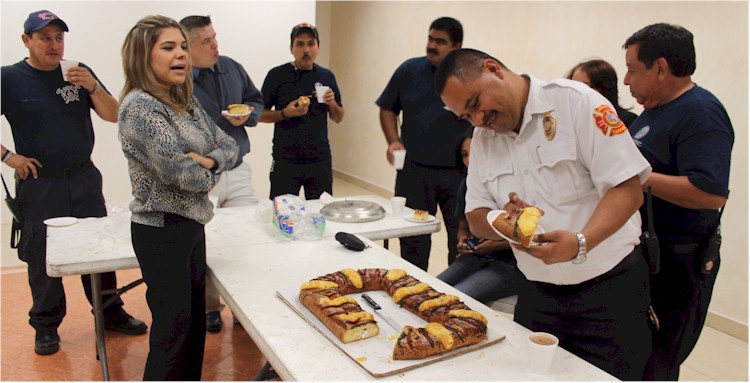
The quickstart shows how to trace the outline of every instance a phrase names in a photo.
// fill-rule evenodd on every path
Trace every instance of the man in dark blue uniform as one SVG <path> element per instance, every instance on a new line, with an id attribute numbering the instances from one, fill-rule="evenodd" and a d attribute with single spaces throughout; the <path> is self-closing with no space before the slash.
<path id="1" fill-rule="evenodd" d="M 274 123 L 273 152 L 273 161 L 270 177 L 270 198 L 285 194 L 298 195 L 303 186 L 306 199 L 318 199 L 323 192 L 332 193 L 333 179 L 331 153 L 328 137 L 328 118 L 337 123 L 342 122 L 345 111 L 342 105 L 339 89 L 334 75 L 330 70 L 315 63 L 319 48 L 319 38 L 317 29 L 311 24 L 303 23 L 294 27 L 291 34 L 291 44 L 290 49 L 295 61 L 275 67 L 269 71 L 262 87 L 265 108 L 260 118 L 261 122 Z M 318 101 L 315 88 L 318 83 L 329 88 L 323 96 L 323 102 Z"/>
<path id="2" fill-rule="evenodd" d="M 117 122 L 118 102 L 103 86 L 90 68 L 82 63 L 66 72 L 67 81 L 63 79 L 60 63 L 64 54 L 64 35 L 69 29 L 64 22 L 51 12 L 42 10 L 30 14 L 24 25 L 23 41 L 29 52 L 29 57 L 13 65 L 1 67 L 1 110 L 10 124 L 17 154 L 2 146 L 2 161 L 16 171 L 16 195 L 23 219 L 18 250 L 19 258 L 28 264 L 28 274 L 33 300 L 29 322 L 36 331 L 35 352 L 41 356 L 59 351 L 59 336 L 57 330 L 66 313 L 66 302 L 62 279 L 49 277 L 46 273 L 46 219 L 59 216 L 86 217 L 102 217 L 107 215 L 102 188 L 102 175 L 90 159 L 94 143 L 94 133 L 90 113 L 91 108 L 105 121 Z M 105 329 L 132 335 L 146 333 L 147 327 L 144 322 L 133 318 L 122 309 L 123 302 L 116 296 L 114 302 L 104 309 Z M 115 289 L 117 284 L 115 272 L 101 274 L 102 290 Z M 90 277 L 83 274 L 82 281 L 88 300 L 92 299 Z M 102 295 L 103 302 L 109 300 L 114 294 Z"/>
<path id="3" fill-rule="evenodd" d="M 713 236 L 718 230 L 720 214 L 718 209 L 724 206 L 727 200 L 731 154 L 734 138 L 733 128 L 724 107 L 714 95 L 692 82 L 691 77 L 696 67 L 693 35 L 682 27 L 666 24 L 656 24 L 645 27 L 628 38 L 625 44 L 627 72 L 624 81 L 637 101 L 644 106 L 644 111 L 628 129 L 643 154 L 654 170 L 642 188 L 652 187 L 653 197 L 653 220 L 660 247 L 660 271 L 650 278 L 652 306 L 661 326 L 654 333 L 653 351 L 644 374 L 644 380 L 678 380 L 680 364 L 686 359 L 696 344 L 704 323 L 720 263 L 718 248 L 709 244 L 718 240 Z M 648 221 L 645 206 L 641 210 L 644 226 Z"/>
<path id="4" fill-rule="evenodd" d="M 228 207 L 254 205 L 259 202 L 252 181 L 252 170 L 249 163 L 244 161 L 244 156 L 250 152 L 250 142 L 245 126 L 252 127 L 257 125 L 259 117 L 263 109 L 263 98 L 261 92 L 257 89 L 241 64 L 226 56 L 219 55 L 216 33 L 209 16 L 187 16 L 179 22 L 187 31 L 190 39 L 191 61 L 193 68 L 194 94 L 203 107 L 221 129 L 236 141 L 240 149 L 239 157 L 234 165 L 229 170 L 222 172 L 218 182 L 210 193 L 218 197 L 218 207 Z M 223 326 L 220 313 L 224 306 L 220 301 L 218 292 L 210 279 L 206 279 L 206 330 L 212 332 L 219 332 Z M 246 104 L 249 108 L 249 113 L 242 115 L 230 115 L 226 109 L 231 104 Z"/>
<path id="5" fill-rule="evenodd" d="M 403 169 L 397 172 L 395 195 L 406 197 L 409 208 L 424 210 L 435 216 L 439 205 L 448 236 L 448 264 L 452 263 L 458 255 L 457 242 L 458 221 L 454 214 L 457 191 L 463 177 L 460 169 L 458 156 L 460 143 L 467 130 L 472 127 L 469 123 L 457 120 L 454 114 L 444 109 L 444 104 L 434 89 L 434 76 L 437 67 L 445 56 L 462 45 L 463 31 L 461 24 L 453 18 L 444 17 L 434 20 L 429 29 L 426 56 L 409 59 L 398 67 L 376 103 L 380 108 L 380 123 L 388 144 L 387 159 L 393 165 L 393 150 L 406 150 L 406 159 Z M 431 246 L 431 235 L 400 238 L 401 257 L 427 271 Z M 403 122 L 399 136 L 398 115 L 403 111 Z"/>

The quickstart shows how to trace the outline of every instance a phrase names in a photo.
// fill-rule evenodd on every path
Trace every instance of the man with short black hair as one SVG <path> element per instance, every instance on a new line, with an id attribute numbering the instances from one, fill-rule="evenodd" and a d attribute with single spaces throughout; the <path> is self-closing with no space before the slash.
<path id="1" fill-rule="evenodd" d="M 345 113 L 335 76 L 330 70 L 315 63 L 320 46 L 318 31 L 312 24 L 302 23 L 292 28 L 290 50 L 295 59 L 291 63 L 282 64 L 269 71 L 262 87 L 265 109 L 260 117 L 261 122 L 274 123 L 273 152 L 273 160 L 270 176 L 270 198 L 285 194 L 298 195 L 302 186 L 306 199 L 318 199 L 323 192 L 332 193 L 333 178 L 331 152 L 328 137 L 328 117 L 337 124 L 342 121 Z M 322 96 L 323 102 L 318 101 L 316 87 L 317 83 L 328 88 Z"/>
<path id="2" fill-rule="evenodd" d="M 641 185 L 652 171 L 647 161 L 641 156 L 610 102 L 595 90 L 579 82 L 565 79 L 539 80 L 530 75 L 515 73 L 486 53 L 469 49 L 451 52 L 442 62 L 436 76 L 436 87 L 447 107 L 459 118 L 476 126 L 471 146 L 466 199 L 466 215 L 472 233 L 490 239 L 501 239 L 486 218 L 491 211 L 502 209 L 508 212 L 534 205 L 544 212 L 538 223 L 547 232 L 535 234 L 531 247 L 512 244 L 518 267 L 529 281 L 520 285 L 514 320 L 533 331 L 549 332 L 557 336 L 565 349 L 622 380 L 640 380 L 650 349 L 648 267 L 640 246 L 641 218 L 637 211 L 643 201 Z"/>
<path id="3" fill-rule="evenodd" d="M 220 55 L 215 31 L 209 16 L 187 16 L 179 22 L 188 32 L 190 43 L 190 55 L 193 72 L 194 94 L 203 107 L 221 129 L 236 141 L 240 149 L 238 160 L 230 170 L 221 173 L 219 180 L 210 194 L 218 197 L 218 207 L 227 207 L 253 205 L 259 203 L 252 181 L 252 170 L 249 163 L 245 162 L 243 157 L 250 152 L 250 141 L 245 127 L 255 127 L 263 110 L 263 98 L 261 92 L 257 89 L 241 64 L 226 56 Z M 223 307 L 220 301 L 218 292 L 212 282 L 206 278 L 206 331 L 219 332 L 223 326 L 220 313 Z M 243 104 L 249 107 L 248 114 L 234 115 L 229 113 L 228 108 L 232 104 Z"/>
<path id="4" fill-rule="evenodd" d="M 725 205 L 729 192 L 729 175 L 734 134 L 730 118 L 720 101 L 710 92 L 694 83 L 691 78 L 696 68 L 696 56 L 692 33 L 680 26 L 661 23 L 647 26 L 632 35 L 624 44 L 627 71 L 624 81 L 637 101 L 644 106 L 644 112 L 628 127 L 637 145 L 654 170 L 642 188 L 652 187 L 654 230 L 659 240 L 660 262 L 659 273 L 651 275 L 651 303 L 661 326 L 654 332 L 653 349 L 643 380 L 678 380 L 680 367 L 696 344 L 704 324 L 720 263 L 719 250 L 720 209 Z M 641 208 L 642 222 L 647 222 L 648 213 L 645 206 Z"/>
<path id="5" fill-rule="evenodd" d="M 467 130 L 473 128 L 466 122 L 457 120 L 444 106 L 433 85 L 436 68 L 448 53 L 462 47 L 463 29 L 459 21 L 449 17 L 441 17 L 432 22 L 429 29 L 425 56 L 412 58 L 399 65 L 376 102 L 380 109 L 379 116 L 381 127 L 388 145 L 386 156 L 389 163 L 394 164 L 393 150 L 406 150 L 406 158 L 403 169 L 397 171 L 394 195 L 406 197 L 409 208 L 424 210 L 435 216 L 440 206 L 448 238 L 448 264 L 452 264 L 458 254 L 457 240 L 458 220 L 454 215 L 457 191 L 464 177 L 460 168 L 459 146 Z M 431 246 L 431 235 L 424 235 L 400 238 L 401 257 L 424 270 L 428 269 Z M 399 136 L 398 115 L 403 112 L 403 121 Z"/>
<path id="6" fill-rule="evenodd" d="M 117 122 L 118 102 L 84 63 L 67 70 L 65 81 L 60 65 L 64 52 L 65 33 L 69 30 L 65 22 L 49 11 L 41 10 L 30 14 L 24 25 L 22 40 L 29 52 L 29 57 L 15 64 L 2 67 L 0 84 L 2 88 L 0 98 L 2 112 L 10 124 L 15 144 L 16 154 L 2 146 L 2 161 L 16 171 L 16 195 L 23 219 L 18 250 L 19 258 L 28 264 L 29 283 L 32 293 L 33 305 L 29 313 L 29 323 L 36 330 L 35 352 L 41 356 L 59 351 L 59 337 L 57 330 L 66 313 L 66 302 L 62 279 L 49 277 L 46 273 L 46 241 L 47 225 L 43 222 L 48 218 L 69 216 L 81 218 L 107 216 L 102 189 L 102 175 L 90 159 L 94 143 L 94 133 L 90 112 L 92 108 L 104 121 Z M 147 329 L 145 323 L 132 317 L 123 310 L 123 302 L 115 294 L 103 294 L 103 302 L 114 297 L 113 303 L 104 309 L 105 329 L 132 335 L 144 334 Z M 117 289 L 115 272 L 101 274 L 102 290 Z M 92 299 L 90 276 L 82 275 L 83 286 L 90 303 Z"/>

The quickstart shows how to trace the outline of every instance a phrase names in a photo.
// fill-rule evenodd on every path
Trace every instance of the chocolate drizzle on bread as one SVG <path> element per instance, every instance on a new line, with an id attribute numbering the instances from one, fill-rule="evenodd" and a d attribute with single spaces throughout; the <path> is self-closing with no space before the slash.
<path id="1" fill-rule="evenodd" d="M 300 301 L 318 317 L 342 342 L 347 343 L 371 337 L 378 334 L 379 329 L 374 318 L 351 299 L 345 298 L 347 294 L 379 290 L 384 290 L 402 307 L 428 322 L 424 329 L 405 326 L 394 347 L 392 359 L 420 359 L 479 342 L 486 338 L 487 320 L 479 313 L 472 310 L 456 297 L 439 292 L 399 269 L 379 269 L 372 268 L 358 270 L 346 269 L 321 276 L 303 284 L 299 297 Z"/>

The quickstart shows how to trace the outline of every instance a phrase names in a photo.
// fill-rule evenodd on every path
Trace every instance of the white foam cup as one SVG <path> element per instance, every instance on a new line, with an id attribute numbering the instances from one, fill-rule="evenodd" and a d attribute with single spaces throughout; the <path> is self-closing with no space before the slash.
<path id="1" fill-rule="evenodd" d="M 406 197 L 396 196 L 391 198 L 391 202 L 392 212 L 393 216 L 398 217 L 402 216 L 406 202 Z"/>
<path id="2" fill-rule="evenodd" d="M 315 87 L 315 91 L 318 103 L 325 103 L 325 95 L 327 92 L 329 88 L 329 86 L 321 85 L 316 85 Z"/>
<path id="3" fill-rule="evenodd" d="M 78 61 L 62 60 L 60 62 L 60 66 L 62 74 L 64 81 L 69 81 L 67 74 L 68 69 L 76 67 L 80 66 L 79 65 Z"/>
<path id="4" fill-rule="evenodd" d="M 394 164 L 395 169 L 398 170 L 402 170 L 404 166 L 406 154 L 406 150 L 393 150 Z"/>
<path id="5" fill-rule="evenodd" d="M 532 373 L 539 374 L 548 374 L 556 351 L 558 347 L 559 341 L 557 337 L 551 334 L 543 332 L 534 332 L 529 334 L 527 339 L 528 359 L 529 368 Z"/>

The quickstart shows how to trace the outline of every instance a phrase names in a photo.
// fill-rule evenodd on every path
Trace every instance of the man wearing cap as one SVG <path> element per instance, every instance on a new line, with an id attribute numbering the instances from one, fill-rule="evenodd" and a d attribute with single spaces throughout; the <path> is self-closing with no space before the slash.
<path id="1" fill-rule="evenodd" d="M 444 109 L 444 105 L 434 88 L 433 84 L 436 68 L 448 53 L 462 46 L 463 30 L 459 21 L 449 17 L 442 17 L 433 21 L 429 28 L 426 55 L 407 60 L 398 67 L 376 103 L 380 108 L 380 124 L 388 144 L 387 159 L 393 165 L 393 150 L 407 150 L 404 168 L 396 173 L 395 195 L 406 197 L 409 208 L 424 210 L 435 216 L 439 205 L 448 235 L 448 263 L 452 264 L 458 254 L 457 240 L 458 220 L 454 215 L 457 191 L 464 177 L 460 167 L 459 146 L 471 124 L 457 120 L 452 113 Z M 431 247 L 431 235 L 400 238 L 401 257 L 427 271 Z M 398 115 L 403 111 L 403 122 L 399 136 Z"/>
<path id="2" fill-rule="evenodd" d="M 250 152 L 250 141 L 244 126 L 252 127 L 257 125 L 259 117 L 263 109 L 263 97 L 250 78 L 241 64 L 226 56 L 219 55 L 216 33 L 209 16 L 187 16 L 179 22 L 187 30 L 190 41 L 190 55 L 193 68 L 194 94 L 203 107 L 222 130 L 235 139 L 240 149 L 240 157 L 230 170 L 222 172 L 218 182 L 210 194 L 218 196 L 218 207 L 227 207 L 253 205 L 259 203 L 252 181 L 252 170 L 249 163 L 243 161 L 243 156 Z M 220 312 L 223 307 L 219 299 L 219 294 L 211 281 L 206 279 L 206 329 L 211 332 L 221 331 L 222 325 Z M 249 113 L 244 115 L 230 115 L 227 111 L 229 104 L 246 104 L 249 108 Z"/>
<path id="3" fill-rule="evenodd" d="M 306 199 L 317 199 L 324 191 L 333 194 L 332 187 L 333 182 L 331 154 L 328 137 L 328 116 L 336 123 L 340 123 L 345 113 L 334 74 L 330 70 L 315 63 L 319 48 L 319 37 L 317 29 L 312 24 L 302 23 L 292 29 L 290 49 L 295 61 L 281 65 L 270 70 L 264 82 L 262 89 L 265 109 L 261 115 L 260 122 L 275 123 L 273 143 L 273 162 L 270 174 L 270 198 L 289 193 L 295 195 L 299 195 L 300 187 L 304 187 Z M 320 103 L 316 97 L 316 84 L 329 87 Z"/>
<path id="4" fill-rule="evenodd" d="M 66 304 L 62 279 L 48 277 L 46 273 L 46 225 L 42 222 L 48 218 L 65 216 L 80 217 L 102 217 L 107 215 L 102 188 L 102 175 L 90 160 L 94 142 L 94 133 L 89 109 L 94 109 L 99 117 L 108 122 L 117 122 L 118 103 L 88 67 L 81 63 L 66 72 L 68 81 L 64 80 L 60 65 L 64 52 L 64 33 L 69 30 L 67 25 L 50 11 L 42 10 L 30 14 L 24 25 L 23 43 L 29 49 L 29 57 L 15 64 L 1 67 L 0 109 L 10 124 L 17 154 L 0 145 L 2 161 L 16 171 L 16 196 L 22 214 L 21 237 L 18 247 L 19 258 L 28 264 L 28 273 L 33 302 L 29 322 L 36 331 L 35 352 L 42 355 L 55 353 L 60 348 L 57 329 L 66 313 Z M 147 327 L 145 323 L 132 317 L 122 309 L 123 302 L 112 293 L 102 296 L 104 302 L 113 297 L 115 301 L 104 310 L 105 328 L 130 335 L 145 334 Z M 101 274 L 102 290 L 116 289 L 115 272 Z M 82 281 L 88 300 L 92 299 L 90 277 L 83 274 Z"/>

